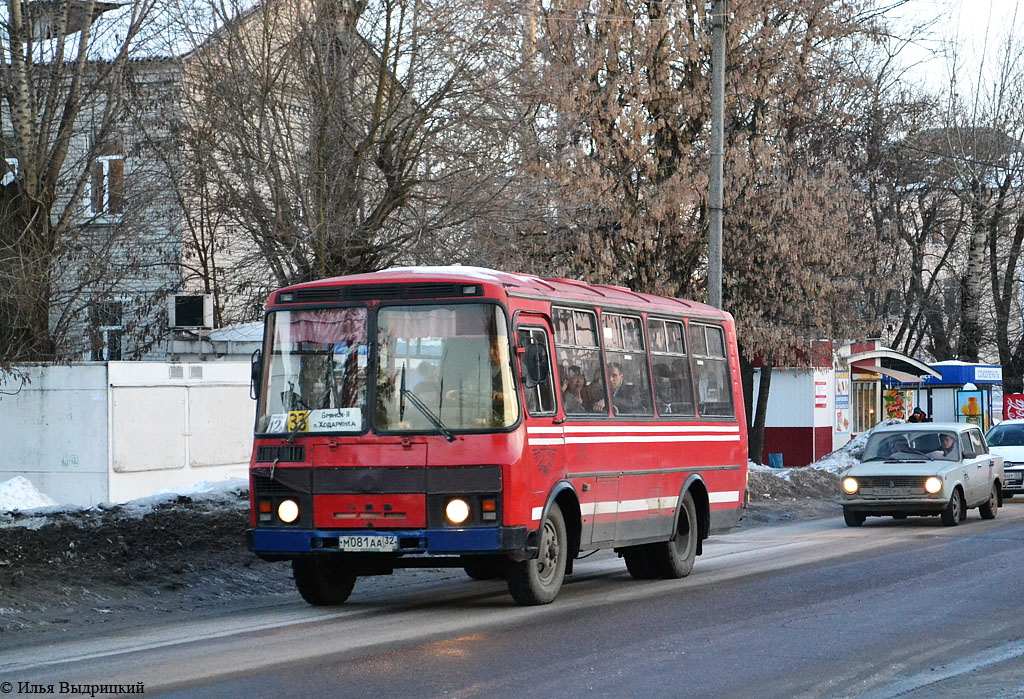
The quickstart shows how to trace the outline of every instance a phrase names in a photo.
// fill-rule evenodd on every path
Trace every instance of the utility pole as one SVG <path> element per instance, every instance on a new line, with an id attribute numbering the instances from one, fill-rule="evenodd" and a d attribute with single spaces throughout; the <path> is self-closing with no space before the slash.
<path id="1" fill-rule="evenodd" d="M 722 250 L 723 228 L 723 200 L 724 114 L 725 50 L 725 39 L 727 0 L 714 0 L 712 15 L 712 63 L 711 132 L 709 212 L 708 297 L 711 306 L 722 308 Z"/>

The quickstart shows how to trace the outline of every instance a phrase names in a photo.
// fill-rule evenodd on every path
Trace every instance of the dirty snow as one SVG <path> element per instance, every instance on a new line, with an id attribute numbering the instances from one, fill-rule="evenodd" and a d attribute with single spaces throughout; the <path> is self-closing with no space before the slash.
<path id="1" fill-rule="evenodd" d="M 23 511 L 56 506 L 58 503 L 40 491 L 27 479 L 21 476 L 17 476 L 0 484 L 0 512 L 19 510 Z"/>

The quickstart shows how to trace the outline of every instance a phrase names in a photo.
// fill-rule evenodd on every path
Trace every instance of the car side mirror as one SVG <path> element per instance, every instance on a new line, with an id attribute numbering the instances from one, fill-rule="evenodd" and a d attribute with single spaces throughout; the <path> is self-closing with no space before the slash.
<path id="1" fill-rule="evenodd" d="M 260 396 L 260 388 L 263 365 L 262 356 L 262 351 L 258 349 L 253 352 L 251 357 L 250 392 L 250 399 L 258 400 Z"/>
<path id="2" fill-rule="evenodd" d="M 549 380 L 549 364 L 546 346 L 532 341 L 526 348 L 523 364 L 524 373 L 523 384 L 528 389 L 535 387 Z"/>

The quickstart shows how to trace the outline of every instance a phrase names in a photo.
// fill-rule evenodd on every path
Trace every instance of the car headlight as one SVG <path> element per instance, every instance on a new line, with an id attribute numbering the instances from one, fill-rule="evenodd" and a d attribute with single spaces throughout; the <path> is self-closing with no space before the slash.
<path id="1" fill-rule="evenodd" d="M 449 501 L 445 509 L 446 516 L 453 524 L 460 524 L 466 521 L 469 516 L 470 512 L 469 506 L 465 500 L 456 498 Z"/>
<path id="2" fill-rule="evenodd" d="M 924 486 L 926 491 L 931 494 L 935 494 L 941 492 L 943 485 L 941 479 L 933 476 L 928 478 L 925 482 Z"/>
<path id="3" fill-rule="evenodd" d="M 277 513 L 280 520 L 286 523 L 292 523 L 298 518 L 299 510 L 297 503 L 293 500 L 289 499 L 281 502 L 278 507 Z"/>
<path id="4" fill-rule="evenodd" d="M 858 490 L 858 483 L 856 479 L 852 477 L 848 477 L 843 479 L 842 483 L 842 487 L 844 491 L 848 494 L 855 494 Z"/>

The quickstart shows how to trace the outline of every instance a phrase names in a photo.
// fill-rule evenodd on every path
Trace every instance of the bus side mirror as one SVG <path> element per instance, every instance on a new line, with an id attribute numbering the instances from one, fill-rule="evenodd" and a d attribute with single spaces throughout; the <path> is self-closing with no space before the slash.
<path id="1" fill-rule="evenodd" d="M 549 365 L 546 347 L 538 343 L 533 342 L 527 346 L 523 364 L 525 371 L 523 379 L 524 386 L 528 389 L 532 388 L 545 382 L 549 379 Z"/>
<path id="2" fill-rule="evenodd" d="M 260 388 L 263 364 L 262 357 L 262 351 L 258 349 L 253 352 L 251 359 L 251 372 L 250 399 L 258 400 L 260 396 Z"/>

